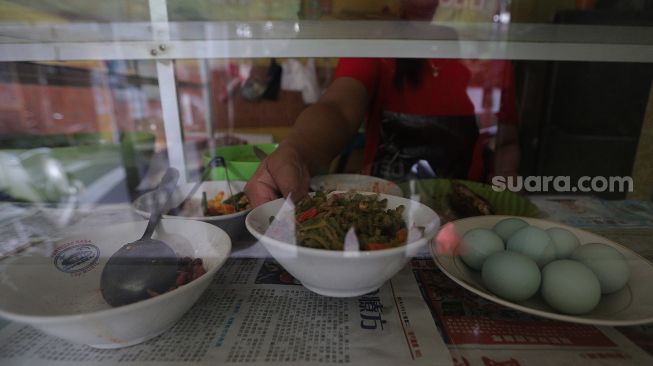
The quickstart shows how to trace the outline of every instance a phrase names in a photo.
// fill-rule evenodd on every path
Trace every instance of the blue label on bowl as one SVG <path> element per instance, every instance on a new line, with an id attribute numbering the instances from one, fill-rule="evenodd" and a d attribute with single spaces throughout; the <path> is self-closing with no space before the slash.
<path id="1" fill-rule="evenodd" d="M 89 240 L 76 240 L 57 248 L 53 254 L 54 260 L 54 264 L 58 270 L 66 273 L 79 274 L 87 272 L 94 268 L 98 263 L 100 255 L 100 249 Z"/>

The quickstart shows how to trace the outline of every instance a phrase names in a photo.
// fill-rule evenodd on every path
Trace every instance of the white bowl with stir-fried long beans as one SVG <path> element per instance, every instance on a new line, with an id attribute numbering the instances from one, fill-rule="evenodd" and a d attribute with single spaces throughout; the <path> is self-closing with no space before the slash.
<path id="1" fill-rule="evenodd" d="M 244 221 L 247 213 L 252 209 L 243 192 L 246 181 L 231 181 L 229 187 L 226 181 L 204 181 L 194 194 L 182 206 L 178 206 L 192 190 L 196 183 L 189 183 L 178 186 L 172 197 L 172 207 L 178 207 L 162 217 L 164 218 L 182 218 L 210 223 L 223 229 L 232 239 L 236 239 L 246 233 Z M 136 212 L 145 218 L 149 218 L 152 205 L 157 201 L 154 200 L 156 192 L 148 192 L 139 197 L 134 201 L 133 206 Z"/>
<path id="2" fill-rule="evenodd" d="M 335 192 L 324 197 L 318 192 L 294 205 L 289 200 L 280 199 L 269 202 L 252 210 L 246 218 L 246 225 L 251 234 L 255 236 L 278 262 L 307 288 L 321 295 L 336 297 L 354 297 L 376 290 L 395 274 L 432 239 L 439 228 L 440 222 L 438 215 L 430 208 L 416 201 L 395 196 L 365 192 Z"/>

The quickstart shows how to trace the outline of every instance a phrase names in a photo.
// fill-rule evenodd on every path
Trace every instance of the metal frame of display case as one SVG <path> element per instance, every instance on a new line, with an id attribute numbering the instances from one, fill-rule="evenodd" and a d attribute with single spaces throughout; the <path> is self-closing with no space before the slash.
<path id="1" fill-rule="evenodd" d="M 151 22 L 114 23 L 0 24 L 0 61 L 135 60 L 156 60 L 157 72 L 168 154 L 170 165 L 187 172 L 179 113 L 174 66 L 171 59 L 206 59 L 284 57 L 389 57 L 495 59 L 564 61 L 653 62 L 653 32 L 650 27 L 584 26 L 570 25 L 481 23 L 450 23 L 435 25 L 422 25 L 392 21 L 266 21 L 244 22 L 168 22 L 167 0 L 149 0 Z"/>

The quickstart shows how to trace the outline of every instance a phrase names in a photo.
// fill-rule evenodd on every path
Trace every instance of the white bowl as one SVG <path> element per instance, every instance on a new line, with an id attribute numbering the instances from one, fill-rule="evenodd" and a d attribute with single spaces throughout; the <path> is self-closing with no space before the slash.
<path id="1" fill-rule="evenodd" d="M 189 200 L 189 203 L 192 208 L 189 212 L 185 212 L 179 215 L 163 215 L 163 218 L 179 218 L 206 222 L 217 226 L 224 230 L 233 239 L 237 239 L 247 232 L 245 228 L 245 218 L 250 209 L 245 210 L 230 214 L 215 216 L 202 216 L 201 211 L 201 202 L 202 192 L 206 192 L 208 199 L 213 198 L 217 193 L 221 191 L 225 193 L 224 199 L 230 197 L 229 188 L 226 181 L 204 181 L 200 186 L 195 193 Z M 136 199 L 133 204 L 135 211 L 144 218 L 149 218 L 151 206 L 154 202 L 156 191 L 152 191 L 144 194 Z M 173 208 L 185 199 L 196 183 L 189 183 L 178 186 L 172 197 Z M 231 181 L 231 189 L 234 195 L 244 190 L 246 182 L 242 181 Z"/>
<path id="2" fill-rule="evenodd" d="M 100 280 L 102 271 L 109 257 L 123 245 L 139 238 L 145 230 L 146 222 L 142 221 L 109 226 L 71 235 L 55 244 L 54 248 L 40 247 L 25 255 L 13 257 L 0 261 L 0 272 L 2 276 L 0 283 L 0 315 L 12 321 L 28 324 L 48 334 L 66 339 L 70 342 L 84 344 L 98 348 L 117 348 L 137 344 L 159 335 L 171 327 L 197 300 L 209 285 L 216 272 L 230 255 L 231 241 L 224 231 L 212 225 L 197 221 L 174 219 L 163 219 L 153 237 L 161 239 L 173 248 L 179 255 L 202 259 L 206 273 L 195 280 L 176 289 L 152 298 L 124 306 L 113 308 L 105 302 L 100 292 Z"/>
<path id="3" fill-rule="evenodd" d="M 380 199 L 388 199 L 388 208 L 395 208 L 400 205 L 405 205 L 404 217 L 408 227 L 415 225 L 424 227 L 424 234 L 419 238 L 399 247 L 374 251 L 338 251 L 308 248 L 293 244 L 294 230 L 280 234 L 288 237 L 282 241 L 269 236 L 270 216 L 280 217 L 288 214 L 288 210 L 293 204 L 283 199 L 271 201 L 252 210 L 246 218 L 246 225 L 251 234 L 255 236 L 281 265 L 307 288 L 321 295 L 336 297 L 352 297 L 366 294 L 379 288 L 398 271 L 433 238 L 440 225 L 440 219 L 434 211 L 418 202 L 396 196 L 380 194 Z M 279 233 L 274 233 L 274 237 L 279 239 Z"/>
<path id="4" fill-rule="evenodd" d="M 343 191 L 354 190 L 358 191 L 380 193 L 403 197 L 403 193 L 401 189 L 398 185 L 391 181 L 376 177 L 367 175 L 355 174 L 330 174 L 326 175 L 320 175 L 312 177 L 310 181 L 310 188 L 315 191 L 321 190 L 330 191 Z"/>

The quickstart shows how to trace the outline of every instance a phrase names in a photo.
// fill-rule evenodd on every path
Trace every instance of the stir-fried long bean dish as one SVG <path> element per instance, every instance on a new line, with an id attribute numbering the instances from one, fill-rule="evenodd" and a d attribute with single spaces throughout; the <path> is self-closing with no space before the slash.
<path id="1" fill-rule="evenodd" d="M 391 248 L 405 244 L 407 237 L 407 228 L 402 215 L 405 209 L 403 205 L 393 209 L 387 207 L 387 199 L 379 199 L 379 195 L 365 195 L 352 192 L 328 195 L 324 191 L 319 191 L 313 196 L 308 196 L 298 203 L 296 211 L 296 232 L 298 245 L 314 248 L 333 250 L 343 250 L 346 233 L 353 227 L 355 231 L 361 250 L 377 250 Z"/>

